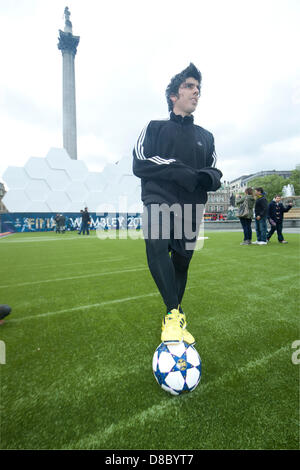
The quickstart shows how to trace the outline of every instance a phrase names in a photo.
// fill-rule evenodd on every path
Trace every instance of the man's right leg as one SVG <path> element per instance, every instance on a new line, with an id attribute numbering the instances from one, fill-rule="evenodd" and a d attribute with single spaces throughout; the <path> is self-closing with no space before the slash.
<path id="1" fill-rule="evenodd" d="M 278 239 L 279 242 L 282 242 L 284 239 L 282 232 L 282 224 L 283 226 L 282 222 L 278 222 L 276 225 L 276 227 Z"/>
<path id="2" fill-rule="evenodd" d="M 163 299 L 167 309 L 167 313 L 163 319 L 162 326 L 161 341 L 166 343 L 173 344 L 180 343 L 183 339 L 183 322 L 179 314 L 178 308 L 179 304 L 176 283 L 174 267 L 169 254 L 169 244 L 168 240 L 158 239 L 145 239 L 148 265 L 153 278 Z"/>
<path id="3" fill-rule="evenodd" d="M 269 241 L 276 229 L 276 226 L 271 225 L 271 227 L 268 233 L 267 234 L 267 241 Z"/>
<path id="4" fill-rule="evenodd" d="M 255 223 L 256 233 L 258 243 L 260 240 L 261 242 L 261 227 L 260 220 L 255 219 Z"/>
<path id="5" fill-rule="evenodd" d="M 156 239 L 145 239 L 148 265 L 153 278 L 163 299 L 167 309 L 167 312 L 178 308 L 179 301 L 178 298 L 174 266 L 169 254 L 169 244 L 168 240 Z"/>

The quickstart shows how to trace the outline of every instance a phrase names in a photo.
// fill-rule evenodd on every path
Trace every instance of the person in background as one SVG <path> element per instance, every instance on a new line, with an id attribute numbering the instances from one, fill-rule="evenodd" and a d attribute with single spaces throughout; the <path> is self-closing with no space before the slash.
<path id="1" fill-rule="evenodd" d="M 89 223 L 91 219 L 89 214 L 88 209 L 86 206 L 85 209 L 82 213 L 82 226 L 81 228 L 83 236 L 84 235 L 86 231 L 87 235 L 89 235 Z"/>
<path id="2" fill-rule="evenodd" d="M 245 195 L 236 200 L 236 205 L 240 207 L 242 203 L 246 203 L 247 212 L 243 215 L 239 217 L 243 229 L 244 235 L 244 239 L 241 245 L 251 245 L 252 241 L 252 229 L 251 225 L 253 216 L 253 210 L 255 203 L 255 199 L 253 193 L 253 188 L 245 188 Z"/>
<path id="3" fill-rule="evenodd" d="M 270 229 L 267 235 L 267 243 L 269 241 L 275 231 L 277 231 L 278 242 L 284 244 L 288 243 L 284 238 L 282 232 L 284 213 L 289 211 L 293 205 L 291 201 L 286 208 L 281 201 L 281 196 L 277 194 L 271 202 L 268 207 L 268 218 L 270 225 Z"/>
<path id="4" fill-rule="evenodd" d="M 82 218 L 83 210 L 80 210 L 81 220 L 80 224 L 80 228 L 78 234 L 79 236 L 82 232 L 82 226 L 83 226 L 82 222 Z"/>
<path id="5" fill-rule="evenodd" d="M 10 306 L 5 304 L 1 304 L 0 307 L 0 325 L 4 324 L 4 318 L 8 316 L 11 312 L 11 308 Z"/>
<path id="6" fill-rule="evenodd" d="M 262 187 L 257 187 L 259 188 L 255 188 L 255 194 L 256 198 L 255 207 L 255 224 L 257 239 L 257 241 L 252 244 L 263 245 L 267 245 L 267 225 L 268 203 L 264 191 Z"/>
<path id="7" fill-rule="evenodd" d="M 58 233 L 60 232 L 60 215 L 58 214 L 56 214 L 55 218 L 54 218 L 56 226 L 55 227 L 55 232 Z"/>
<path id="8" fill-rule="evenodd" d="M 62 214 L 60 214 L 59 219 L 59 225 L 60 233 L 65 233 L 65 231 L 66 217 Z"/>

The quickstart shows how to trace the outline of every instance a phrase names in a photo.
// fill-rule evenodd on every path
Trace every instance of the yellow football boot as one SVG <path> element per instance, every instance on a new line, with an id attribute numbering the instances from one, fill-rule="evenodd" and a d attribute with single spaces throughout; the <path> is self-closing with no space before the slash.
<path id="1" fill-rule="evenodd" d="M 183 323 L 179 317 L 179 311 L 176 309 L 172 309 L 170 314 L 169 312 L 163 319 L 162 326 L 161 341 L 167 344 L 177 344 L 183 342 L 183 329 L 181 325 Z"/>
<path id="2" fill-rule="evenodd" d="M 180 320 L 180 324 L 183 330 L 183 341 L 187 343 L 188 344 L 195 344 L 195 339 L 192 335 L 192 334 L 187 331 L 186 326 L 187 325 L 186 320 L 186 316 L 185 316 L 180 307 L 180 310 L 178 310 L 178 316 Z M 181 313 L 180 311 L 181 309 Z"/>

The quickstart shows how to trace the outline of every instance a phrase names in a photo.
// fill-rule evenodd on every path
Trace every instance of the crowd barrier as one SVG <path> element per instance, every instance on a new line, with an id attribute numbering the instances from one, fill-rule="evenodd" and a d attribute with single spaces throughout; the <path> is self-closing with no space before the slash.
<path id="1" fill-rule="evenodd" d="M 53 231 L 56 229 L 56 220 L 55 222 L 56 213 L 4 213 L 0 215 L 0 233 L 9 232 L 30 232 Z M 140 229 L 141 225 L 141 214 L 137 213 L 133 214 L 128 214 L 116 213 L 112 214 L 108 213 L 90 213 L 91 220 L 89 227 L 91 230 L 96 229 L 104 230 L 113 229 Z M 62 214 L 65 218 L 64 225 L 66 231 L 74 231 L 79 230 L 81 223 L 81 215 L 77 213 L 64 213 Z"/>

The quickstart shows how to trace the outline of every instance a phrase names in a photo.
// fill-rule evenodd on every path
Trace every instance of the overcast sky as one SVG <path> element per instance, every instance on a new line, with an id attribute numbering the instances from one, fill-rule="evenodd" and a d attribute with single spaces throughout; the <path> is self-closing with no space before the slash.
<path id="1" fill-rule="evenodd" d="M 44 157 L 51 147 L 62 147 L 62 56 L 57 47 L 59 29 L 64 29 L 64 7 L 69 6 L 74 35 L 81 36 L 75 61 L 76 79 L 78 158 L 83 160 L 91 171 L 100 171 L 106 163 L 114 162 L 125 156 L 131 157 L 132 148 L 140 131 L 149 120 L 169 117 L 164 93 L 171 77 L 192 62 L 198 66 L 203 76 L 201 96 L 194 121 L 214 134 L 219 167 L 223 172 L 225 181 L 261 170 L 291 170 L 300 162 L 300 0 L 113 0 L 0 0 L 1 73 L 0 78 L 0 115 L 1 135 L 0 180 L 8 165 L 23 166 L 30 156 Z"/>

